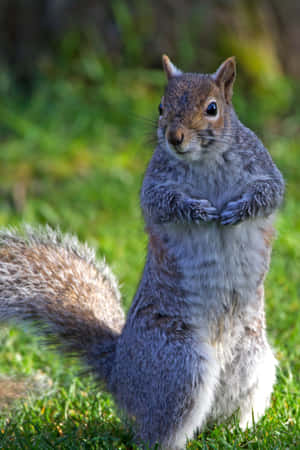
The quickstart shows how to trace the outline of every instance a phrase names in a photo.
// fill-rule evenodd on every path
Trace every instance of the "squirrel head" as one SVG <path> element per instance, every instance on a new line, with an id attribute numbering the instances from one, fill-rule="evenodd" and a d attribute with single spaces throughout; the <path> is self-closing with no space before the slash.
<path id="1" fill-rule="evenodd" d="M 186 160 L 200 160 L 204 155 L 211 154 L 214 150 L 225 151 L 230 140 L 230 111 L 232 107 L 231 101 L 234 81 L 236 76 L 236 69 L 235 58 L 231 57 L 225 60 L 214 74 L 183 73 L 173 64 L 167 56 L 163 55 L 162 59 L 164 68 L 168 81 L 164 95 L 159 106 L 158 138 L 160 142 L 179 157 Z"/>

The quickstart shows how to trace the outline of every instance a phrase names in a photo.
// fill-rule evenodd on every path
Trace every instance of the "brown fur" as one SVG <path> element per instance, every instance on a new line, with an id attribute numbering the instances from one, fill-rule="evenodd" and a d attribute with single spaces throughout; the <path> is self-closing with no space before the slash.
<path id="1" fill-rule="evenodd" d="M 265 243 L 267 248 L 271 248 L 273 240 L 274 240 L 276 233 L 274 228 L 271 224 L 269 227 L 263 230 L 263 234 Z"/>
<path id="2" fill-rule="evenodd" d="M 179 136 L 184 135 L 183 147 L 187 146 L 194 136 L 197 131 L 204 132 L 208 130 L 216 136 L 221 136 L 224 129 L 225 113 L 224 105 L 226 104 L 222 87 L 218 86 L 211 76 L 196 74 L 185 74 L 179 77 L 175 77 L 170 80 L 164 95 L 162 102 L 164 113 L 160 120 L 160 126 L 165 128 L 167 139 L 172 142 L 172 136 Z M 209 103 L 214 100 L 216 101 L 218 108 L 218 117 L 213 118 L 206 116 L 206 109 Z"/>
<path id="3" fill-rule="evenodd" d="M 157 234 L 154 233 L 153 230 L 149 230 L 149 248 L 153 253 L 158 264 L 160 265 L 169 267 L 174 271 L 176 261 L 174 257 L 170 257 L 167 246 L 164 242 L 162 238 L 162 237 Z"/>

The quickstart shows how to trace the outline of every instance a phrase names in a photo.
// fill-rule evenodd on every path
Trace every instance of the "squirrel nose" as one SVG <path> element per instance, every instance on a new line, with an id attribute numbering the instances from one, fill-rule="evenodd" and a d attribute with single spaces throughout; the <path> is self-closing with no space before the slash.
<path id="1" fill-rule="evenodd" d="M 175 146 L 177 146 L 181 145 L 184 139 L 184 134 L 182 130 L 181 129 L 178 129 L 174 130 L 170 130 L 168 133 L 168 139 L 169 143 Z"/>

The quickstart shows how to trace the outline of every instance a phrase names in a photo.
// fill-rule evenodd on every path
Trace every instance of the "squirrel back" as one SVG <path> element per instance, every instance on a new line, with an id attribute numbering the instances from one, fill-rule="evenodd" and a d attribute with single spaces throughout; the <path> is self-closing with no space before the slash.
<path id="1" fill-rule="evenodd" d="M 81 356 L 84 362 L 104 381 L 108 379 L 113 361 L 116 342 L 124 324 L 124 313 L 120 304 L 120 295 L 115 277 L 104 261 L 97 262 L 94 251 L 83 245 L 74 236 L 64 235 L 47 227 L 35 229 L 26 226 L 21 232 L 13 229 L 0 230 L 0 321 L 14 320 L 20 322 L 27 321 L 36 322 L 50 344 L 56 344 L 66 353 Z"/>

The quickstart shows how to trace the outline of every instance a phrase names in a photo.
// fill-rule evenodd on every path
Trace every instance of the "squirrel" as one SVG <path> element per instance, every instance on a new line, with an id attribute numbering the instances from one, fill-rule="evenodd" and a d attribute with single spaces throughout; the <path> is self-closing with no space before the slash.
<path id="1" fill-rule="evenodd" d="M 151 448 L 156 445 L 165 450 L 185 448 L 185 442 L 206 425 L 222 422 L 237 412 L 241 428 L 245 428 L 262 416 L 269 403 L 276 375 L 276 359 L 266 337 L 264 303 L 264 279 L 268 270 L 272 243 L 274 214 L 282 202 L 285 182 L 268 152 L 256 135 L 239 121 L 232 104 L 233 87 L 236 76 L 236 65 L 234 57 L 227 58 L 214 74 L 183 73 L 163 54 L 163 66 L 168 81 L 159 108 L 157 146 L 147 169 L 141 189 L 141 205 L 149 238 L 147 258 L 139 286 L 126 319 L 121 304 L 117 282 L 108 265 L 95 259 L 94 252 L 74 238 L 48 228 L 1 229 L 0 234 L 0 321 L 34 321 L 47 340 L 66 353 L 79 356 L 113 396 L 117 404 L 135 422 L 137 443 Z"/>

